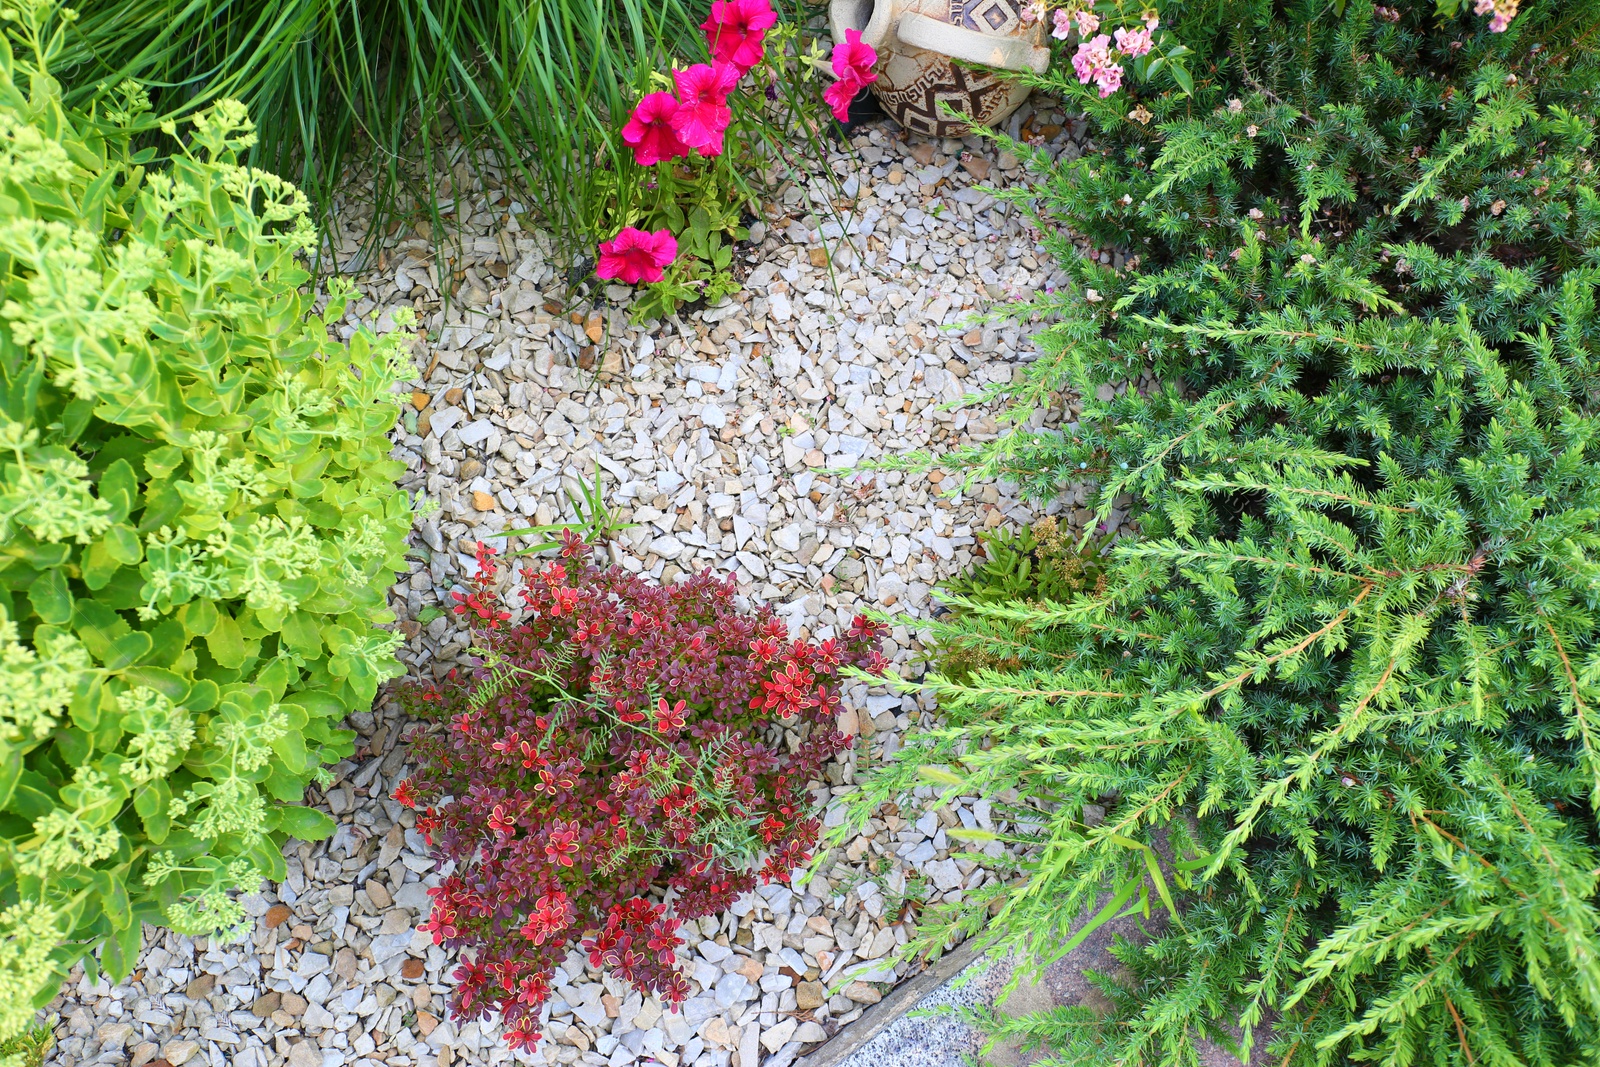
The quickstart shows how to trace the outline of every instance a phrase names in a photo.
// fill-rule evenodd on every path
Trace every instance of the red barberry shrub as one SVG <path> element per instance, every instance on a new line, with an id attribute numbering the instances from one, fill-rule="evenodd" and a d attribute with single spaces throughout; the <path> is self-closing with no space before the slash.
<path id="1" fill-rule="evenodd" d="M 793 641 L 771 610 L 738 611 L 732 581 L 706 573 L 664 588 L 617 568 L 594 567 L 582 542 L 568 540 L 561 561 L 523 570 L 519 622 L 496 590 L 495 553 L 480 544 L 478 573 L 454 610 L 473 627 L 478 664 L 470 680 L 452 677 L 420 694 L 414 705 L 446 721 L 414 742 L 420 770 L 396 788 L 394 798 L 421 811 L 416 824 L 449 872 L 435 889 L 426 929 L 437 942 L 463 951 L 451 1010 L 464 1020 L 500 1011 L 512 1045 L 533 1045 L 554 968 L 577 941 L 592 962 L 675 1007 L 688 992 L 688 981 L 675 967 L 679 921 L 720 911 L 759 880 L 783 880 L 810 855 L 820 827 L 807 785 L 852 740 L 834 729 L 841 666 L 884 667 L 873 623 L 859 617 L 843 640 Z M 672 915 L 649 895 L 661 883 L 673 889 Z"/>

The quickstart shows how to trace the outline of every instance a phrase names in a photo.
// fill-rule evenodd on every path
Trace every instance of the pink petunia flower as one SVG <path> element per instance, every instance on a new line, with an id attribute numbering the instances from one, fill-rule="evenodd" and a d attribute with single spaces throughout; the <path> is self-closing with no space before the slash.
<path id="1" fill-rule="evenodd" d="M 633 227 L 625 227 L 612 240 L 599 244 L 600 259 L 595 274 L 603 280 L 619 280 L 627 284 L 661 281 L 665 268 L 674 261 L 678 248 L 677 243 L 670 231 L 664 228 L 650 233 Z"/>
<path id="2" fill-rule="evenodd" d="M 705 32 L 708 45 L 715 60 L 730 64 L 742 72 L 748 71 L 763 59 L 765 31 L 776 24 L 777 18 L 769 0 L 713 0 L 710 15 L 700 28 Z"/>
<path id="3" fill-rule="evenodd" d="M 680 158 L 688 154 L 689 150 L 672 128 L 671 121 L 680 108 L 677 98 L 670 93 L 659 92 L 646 95 L 640 100 L 622 131 L 623 142 L 633 146 L 636 164 L 649 167 L 660 161 Z"/>
<path id="4" fill-rule="evenodd" d="M 712 65 L 697 64 L 686 69 L 673 71 L 680 106 L 670 121 L 671 127 L 683 143 L 703 156 L 716 156 L 722 153 L 724 134 L 732 118 L 732 113 L 726 102 L 728 93 L 738 84 L 740 70 L 728 63 L 718 62 Z"/>
<path id="5" fill-rule="evenodd" d="M 863 42 L 859 30 L 851 29 L 846 31 L 846 39 L 835 46 L 831 55 L 831 64 L 837 80 L 824 90 L 824 98 L 836 119 L 847 122 L 849 105 L 866 86 L 877 80 L 878 76 L 873 69 L 878 59 L 875 49 Z"/>
<path id="6" fill-rule="evenodd" d="M 1145 55 L 1151 50 L 1152 44 L 1151 34 L 1149 30 L 1143 28 L 1130 30 L 1123 28 L 1118 28 L 1114 33 L 1117 49 L 1129 57 L 1137 57 Z"/>
<path id="7" fill-rule="evenodd" d="M 1153 9 L 1146 9 L 1141 16 L 1147 30 L 1153 33 L 1160 25 L 1159 14 Z"/>
<path id="8" fill-rule="evenodd" d="M 849 121 L 849 106 L 864 87 L 863 83 L 853 74 L 837 79 L 825 88 L 823 94 L 824 100 L 837 120 L 841 122 Z"/>
<path id="9" fill-rule="evenodd" d="M 1072 32 L 1072 16 L 1067 13 L 1067 9 L 1063 7 L 1057 7 L 1050 15 L 1050 21 L 1055 23 L 1055 28 L 1050 31 L 1050 35 L 1059 41 L 1067 40 L 1067 35 Z"/>
<path id="10" fill-rule="evenodd" d="M 1031 24 L 1045 18 L 1046 8 L 1045 0 L 1028 0 L 1019 13 L 1023 24 Z"/>
<path id="11" fill-rule="evenodd" d="M 837 44 L 831 54 L 831 64 L 836 77 L 843 78 L 852 75 L 863 85 L 870 84 L 878 79 L 873 69 L 878 57 L 874 48 L 862 41 L 860 30 L 848 29 L 844 41 Z"/>
<path id="12" fill-rule="evenodd" d="M 1089 8 L 1084 8 L 1072 13 L 1080 36 L 1086 39 L 1098 31 L 1100 24 L 1100 18 Z"/>

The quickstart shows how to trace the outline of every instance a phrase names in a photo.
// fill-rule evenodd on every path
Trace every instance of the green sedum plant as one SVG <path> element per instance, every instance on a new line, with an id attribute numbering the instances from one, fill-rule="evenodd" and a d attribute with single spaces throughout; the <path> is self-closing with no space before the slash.
<path id="1" fill-rule="evenodd" d="M 992 618 L 983 610 L 968 610 L 974 605 L 992 606 L 1018 604 L 1028 607 L 1067 603 L 1083 591 L 1103 591 L 1105 543 L 1081 543 L 1051 515 L 1019 529 L 998 528 L 980 535 L 982 558 L 968 571 L 949 580 L 936 593 L 944 611 L 929 625 L 934 660 L 945 677 L 962 681 L 981 668 L 1014 669 L 1037 651 L 1039 641 L 1051 639 L 1049 633 L 1031 631 L 1014 620 Z"/>
<path id="2" fill-rule="evenodd" d="M 957 793 L 1018 797 L 1000 833 L 1022 849 L 1012 877 L 927 918 L 915 947 L 937 952 L 955 932 L 1060 954 L 1088 929 L 1130 909 L 1166 913 L 1143 940 L 1118 942 L 1121 973 L 1096 976 L 1110 1011 L 1069 1008 L 988 1025 L 1063 1064 L 1198 1064 L 1206 1038 L 1282 1065 L 1574 1065 L 1600 1059 L 1600 203 L 1594 165 L 1600 3 L 1527 3 L 1499 34 L 1466 9 L 1442 17 L 1422 5 L 1201 0 L 1162 12 L 1195 54 L 1194 94 L 1156 93 L 1103 101 L 1061 80 L 1092 117 L 1095 152 L 1058 164 L 1036 153 L 1031 206 L 1071 281 L 1018 310 L 1048 316 L 1040 359 L 1013 391 L 1019 416 L 1063 390 L 1083 397 L 1082 416 L 1060 433 L 1020 432 L 957 460 L 1017 477 L 1039 497 L 1087 479 L 1102 517 L 1130 498 L 1142 537 L 1112 550 L 1104 587 L 1059 604 L 968 602 L 951 627 L 1019 632 L 1017 665 L 928 680 L 949 721 L 911 745 L 868 785 L 854 819 L 917 781 L 947 784 Z M 1069 230 L 1138 255 L 1138 267 L 1120 272 L 1076 255 Z M 1098 400 L 1099 388 L 1149 368 L 1165 387 Z"/>
<path id="3" fill-rule="evenodd" d="M 397 334 L 380 341 L 364 329 L 336 341 L 350 289 L 338 286 L 319 315 L 298 257 L 315 241 L 304 197 L 285 181 L 234 162 L 254 136 L 242 107 L 228 101 L 146 132 L 142 92 L 127 84 L 118 107 L 90 115 L 66 110 L 49 68 L 63 32 L 39 2 L 9 9 L 0 48 L 0 1041 L 13 1036 L 73 961 L 92 949 L 114 977 L 132 968 L 144 921 L 207 936 L 239 928 L 245 915 L 231 893 L 283 875 L 283 838 L 325 836 L 331 820 L 297 803 L 323 764 L 350 754 L 352 734 L 337 725 L 398 671 L 384 590 L 401 564 L 411 513 L 386 436 L 397 414 L 392 389 L 407 367 Z M 164 135 L 170 154 L 134 145 Z"/>

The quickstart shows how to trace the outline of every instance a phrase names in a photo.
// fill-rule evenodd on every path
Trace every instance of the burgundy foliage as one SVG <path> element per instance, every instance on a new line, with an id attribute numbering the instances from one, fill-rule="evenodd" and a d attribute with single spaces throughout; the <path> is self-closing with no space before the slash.
<path id="1" fill-rule="evenodd" d="M 768 608 L 743 613 L 734 606 L 732 577 L 719 581 L 708 572 L 663 588 L 617 568 L 602 569 L 587 562 L 588 546 L 569 538 L 562 562 L 525 570 L 520 622 L 493 589 L 497 566 L 493 551 L 479 545 L 479 573 L 454 609 L 473 625 L 476 646 L 488 655 L 471 680 L 453 678 L 421 694 L 421 707 L 446 718 L 446 727 L 415 739 L 421 770 L 395 789 L 395 798 L 420 810 L 417 822 L 438 859 L 455 867 L 436 889 L 424 931 L 463 954 L 451 1011 L 463 1020 L 501 1011 L 513 1046 L 533 1046 L 553 970 L 577 941 L 594 964 L 675 1006 L 688 993 L 687 979 L 675 967 L 679 921 L 720 911 L 759 880 L 784 880 L 809 858 L 820 828 L 807 785 L 852 739 L 835 731 L 838 669 L 847 664 L 881 668 L 875 625 L 859 617 L 844 640 L 793 641 Z M 661 883 L 675 890 L 671 916 L 648 896 Z M 796 728 L 801 740 L 791 748 L 782 726 Z M 742 851 L 727 846 L 730 825 Z"/>

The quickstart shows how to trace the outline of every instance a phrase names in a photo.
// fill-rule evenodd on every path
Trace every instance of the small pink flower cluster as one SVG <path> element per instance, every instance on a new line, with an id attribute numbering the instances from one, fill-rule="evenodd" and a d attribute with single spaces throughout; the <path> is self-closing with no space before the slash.
<path id="1" fill-rule="evenodd" d="M 1135 58 L 1149 54 L 1153 44 L 1153 33 L 1159 26 L 1159 18 L 1153 10 L 1143 14 L 1143 27 L 1115 29 L 1112 36 L 1096 33 L 1100 26 L 1100 20 L 1090 9 L 1081 9 L 1069 14 L 1063 9 L 1055 12 L 1053 36 L 1064 39 L 1072 29 L 1077 29 L 1081 40 L 1071 62 L 1080 84 L 1096 83 L 1102 100 L 1121 88 L 1124 69 L 1115 57 Z"/>
<path id="2" fill-rule="evenodd" d="M 1501 33 L 1506 30 L 1510 22 L 1518 12 L 1519 0 L 1477 0 L 1473 13 L 1480 15 L 1490 14 L 1489 30 L 1494 33 Z"/>

